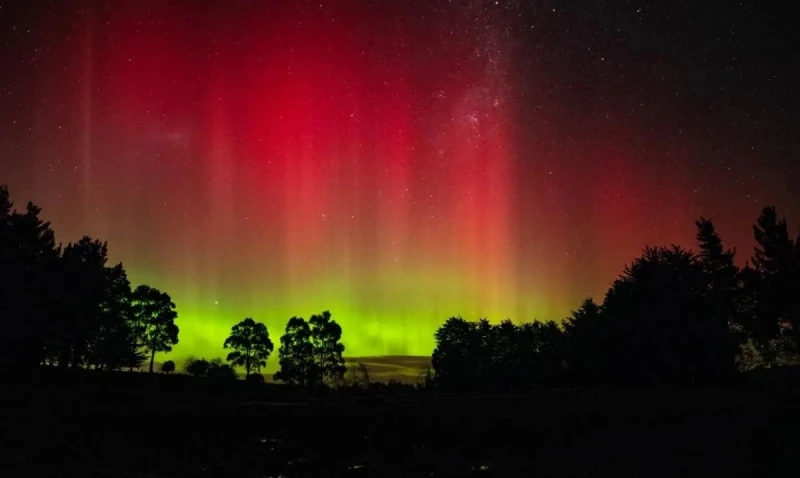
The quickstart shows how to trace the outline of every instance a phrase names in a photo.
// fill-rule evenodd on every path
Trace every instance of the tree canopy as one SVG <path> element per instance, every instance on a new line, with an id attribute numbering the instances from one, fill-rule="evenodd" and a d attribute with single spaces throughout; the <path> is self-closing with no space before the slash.
<path id="1" fill-rule="evenodd" d="M 328 310 L 320 314 L 312 315 L 309 321 L 313 354 L 317 372 L 320 373 L 320 382 L 331 384 L 337 384 L 342 381 L 346 370 L 345 362 L 343 358 L 345 347 L 341 342 L 342 330 L 338 323 L 331 319 L 331 314 Z"/>
<path id="2" fill-rule="evenodd" d="M 313 315 L 307 323 L 302 317 L 292 317 L 287 324 L 285 332 L 281 339 L 281 346 L 279 352 L 279 358 L 280 370 L 275 374 L 274 378 L 286 383 L 303 386 L 319 386 L 325 384 L 337 384 L 342 382 L 346 368 L 343 357 L 344 345 L 340 343 L 342 331 L 340 326 L 332 319 L 330 312 L 326 311 L 321 314 Z"/>
<path id="3" fill-rule="evenodd" d="M 480 390 L 521 390 L 543 385 L 552 385 L 563 379 L 565 354 L 563 333 L 555 322 L 536 322 L 518 325 L 506 320 L 498 324 L 492 324 L 484 318 L 472 323 L 460 317 L 450 317 L 434 334 L 436 345 L 432 357 L 432 364 L 435 371 L 433 379 L 438 386 L 455 391 Z"/>
<path id="4" fill-rule="evenodd" d="M 132 306 L 136 324 L 135 328 L 140 335 L 141 344 L 150 353 L 150 363 L 149 372 L 153 372 L 154 357 L 157 352 L 169 352 L 178 341 L 179 328 L 174 322 L 177 317 L 176 307 L 168 294 L 146 285 L 141 285 L 133 291 Z"/>
<path id="5" fill-rule="evenodd" d="M 0 185 L 0 262 L 2 269 L 0 276 L 0 319 L 3 332 L 0 336 L 0 366 L 5 372 L 24 373 L 33 369 L 43 360 L 45 341 L 53 335 L 49 333 L 58 313 L 56 271 L 62 250 L 56 246 L 54 234 L 49 223 L 39 218 L 41 210 L 32 203 L 28 203 L 24 212 L 16 212 L 7 187 Z"/>
<path id="6" fill-rule="evenodd" d="M 167 360 L 169 361 L 165 361 L 161 366 L 161 369 L 162 373 L 171 373 L 175 372 L 175 362 L 171 360 Z"/>
<path id="7" fill-rule="evenodd" d="M 302 317 L 292 317 L 287 323 L 284 333 L 280 340 L 279 359 L 280 370 L 274 374 L 274 379 L 283 382 L 294 385 L 306 386 L 315 385 L 317 381 L 317 374 L 311 337 L 311 331 L 307 322 Z"/>
<path id="8" fill-rule="evenodd" d="M 534 323 L 515 325 L 507 321 L 494 325 L 483 319 L 470 323 L 458 317 L 450 318 L 436 331 L 433 363 L 437 384 L 453 389 L 482 387 L 505 388 L 552 382 L 558 375 L 575 384 L 706 384 L 727 381 L 745 358 L 745 342 L 754 344 L 766 366 L 775 363 L 789 348 L 796 357 L 800 332 L 800 280 L 800 239 L 790 239 L 785 220 L 779 220 L 774 208 L 765 208 L 753 228 L 757 244 L 752 263 L 740 269 L 735 262 L 736 250 L 726 248 L 712 221 L 704 217 L 695 222 L 698 253 L 676 246 L 645 247 L 641 256 L 628 264 L 606 293 L 602 304 L 588 298 L 563 323 L 563 330 L 555 324 Z"/>
<path id="9" fill-rule="evenodd" d="M 269 335 L 266 325 L 260 322 L 256 322 L 251 318 L 247 318 L 232 327 L 230 336 L 224 341 L 223 348 L 232 350 L 227 356 L 226 360 L 235 366 L 245 367 L 246 377 L 250 376 L 251 372 L 259 373 L 262 367 L 266 367 L 267 361 L 272 352 L 274 347 Z"/>
<path id="10" fill-rule="evenodd" d="M 144 358 L 143 350 L 168 351 L 177 340 L 178 329 L 174 324 L 174 303 L 159 313 L 144 312 L 141 291 L 133 293 L 123 264 L 109 265 L 108 246 L 105 242 L 86 236 L 63 247 L 57 244 L 49 223 L 40 219 L 41 209 L 29 202 L 23 213 L 15 210 L 7 187 L 0 185 L 0 262 L 2 269 L 0 276 L 0 318 L 5 332 L 0 339 L 0 369 L 26 371 L 44 363 L 61 367 L 91 367 L 110 370 L 137 367 Z M 172 304 L 164 293 L 159 301 L 164 304 Z"/>

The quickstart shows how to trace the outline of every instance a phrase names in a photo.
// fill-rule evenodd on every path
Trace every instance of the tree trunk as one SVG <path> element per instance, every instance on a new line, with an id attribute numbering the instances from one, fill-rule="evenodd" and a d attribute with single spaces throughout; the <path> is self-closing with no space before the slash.
<path id="1" fill-rule="evenodd" d="M 151 357 L 149 371 L 151 373 L 153 373 L 153 369 L 155 352 L 155 348 L 153 348 L 151 352 Z"/>

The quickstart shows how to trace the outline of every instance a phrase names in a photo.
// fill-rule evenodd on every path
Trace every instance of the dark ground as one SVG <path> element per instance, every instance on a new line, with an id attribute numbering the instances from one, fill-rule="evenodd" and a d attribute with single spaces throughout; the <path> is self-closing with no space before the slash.
<path id="1" fill-rule="evenodd" d="M 101 381 L 83 380 L 78 383 L 45 379 L 46 384 L 4 386 L 1 415 L 3 445 L 0 454 L 0 476 L 164 477 L 427 476 L 513 476 L 640 477 L 715 476 L 800 477 L 800 393 L 789 389 L 626 389 L 552 390 L 517 396 L 430 396 L 338 399 L 329 397 L 299 402 L 281 386 L 238 383 L 236 393 L 182 377 L 148 377 L 144 374 L 126 374 L 128 378 Z"/>

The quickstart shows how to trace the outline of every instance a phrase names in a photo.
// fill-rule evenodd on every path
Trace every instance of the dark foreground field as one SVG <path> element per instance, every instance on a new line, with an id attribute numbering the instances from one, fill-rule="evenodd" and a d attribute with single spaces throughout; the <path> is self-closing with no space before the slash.
<path id="1" fill-rule="evenodd" d="M 246 477 L 343 476 L 568 476 L 597 477 L 758 476 L 800 476 L 800 409 L 796 394 L 785 390 L 759 391 L 751 389 L 699 390 L 618 389 L 614 390 L 548 391 L 522 396 L 427 397 L 335 400 L 329 398 L 297 403 L 260 401 L 268 387 L 236 399 L 213 391 L 176 392 L 157 381 L 133 390 L 118 386 L 80 385 L 14 386 L 4 392 L 2 414 L 3 443 L 1 476 L 150 476 Z"/>

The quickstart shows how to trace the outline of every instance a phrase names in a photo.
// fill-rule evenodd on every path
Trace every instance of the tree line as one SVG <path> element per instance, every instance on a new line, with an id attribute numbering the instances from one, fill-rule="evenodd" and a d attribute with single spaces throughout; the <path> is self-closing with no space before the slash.
<path id="1" fill-rule="evenodd" d="M 40 208 L 29 202 L 23 212 L 15 210 L 7 186 L 0 186 L 0 318 L 3 327 L 0 336 L 0 366 L 4 372 L 25 373 L 43 364 L 61 367 L 109 369 L 134 368 L 149 358 L 151 372 L 156 352 L 170 351 L 178 341 L 177 312 L 169 295 L 147 285 L 132 288 L 122 264 L 108 265 L 108 244 L 87 236 L 66 245 L 57 244 L 51 225 L 40 218 Z"/>
<path id="2" fill-rule="evenodd" d="M 274 375 L 274 379 L 288 384 L 306 387 L 336 386 L 343 382 L 346 369 L 343 353 L 345 348 L 341 342 L 342 328 L 332 319 L 330 311 L 325 311 L 320 314 L 312 315 L 308 321 L 301 317 L 292 317 L 287 323 L 284 333 L 280 339 L 278 358 L 280 369 Z M 249 381 L 264 381 L 261 372 L 275 348 L 266 325 L 251 318 L 246 318 L 232 327 L 230 335 L 223 343 L 223 348 L 231 350 L 226 357 L 227 365 L 219 358 L 211 360 L 188 358 L 185 368 L 186 373 L 194 376 L 215 379 L 236 378 L 235 367 L 242 367 L 245 372 L 245 379 Z"/>
<path id="3" fill-rule="evenodd" d="M 756 246 L 752 258 L 741 267 L 735 263 L 736 251 L 725 247 L 711 220 L 702 218 L 696 222 L 697 253 L 677 246 L 645 248 L 641 256 L 631 262 L 609 288 L 601 304 L 588 297 L 562 324 L 551 321 L 514 324 L 509 319 L 494 325 L 484 318 L 473 322 L 453 316 L 436 330 L 431 369 L 420 371 L 420 386 L 456 390 L 520 390 L 542 385 L 653 384 L 703 384 L 728 382 L 739 369 L 800 362 L 800 237 L 792 238 L 785 219 L 779 219 L 774 207 L 766 207 L 753 227 Z M 169 352 L 178 341 L 177 311 L 169 295 L 147 285 L 131 286 L 122 264 L 108 264 L 108 244 L 89 237 L 64 245 L 57 243 L 51 225 L 40 218 L 41 209 L 29 202 L 23 212 L 15 210 L 6 186 L 0 186 L 0 315 L 4 331 L 0 336 L 0 365 L 4 371 L 28 372 L 42 365 L 113 370 L 137 368 L 148 361 L 152 373 L 156 352 Z M 279 369 L 273 379 L 302 387 L 370 384 L 368 371 L 357 363 L 348 370 L 343 359 L 342 329 L 326 310 L 309 318 L 292 317 L 287 322 L 278 353 Z M 236 378 L 236 366 L 244 370 L 246 380 L 264 380 L 260 373 L 275 349 L 266 325 L 248 317 L 233 327 L 221 346 L 229 352 L 225 360 L 189 359 L 184 370 L 189 374 L 210 378 Z M 164 372 L 175 371 L 175 363 L 169 360 L 161 367 Z"/>
<path id="4" fill-rule="evenodd" d="M 508 320 L 494 325 L 483 319 L 471 322 L 458 317 L 449 318 L 435 333 L 436 346 L 432 358 L 435 383 L 440 387 L 457 390 L 475 389 L 518 390 L 543 385 L 656 384 L 709 384 L 729 382 L 739 369 L 797 363 L 800 350 L 800 237 L 792 239 L 785 219 L 779 219 L 774 207 L 764 207 L 753 228 L 756 245 L 752 258 L 739 268 L 735 262 L 736 251 L 725 247 L 711 220 L 702 218 L 696 222 L 697 253 L 677 246 L 645 248 L 642 255 L 629 264 L 609 288 L 601 304 L 588 297 L 562 324 L 536 322 L 517 325 Z"/>
<path id="5" fill-rule="evenodd" d="M 15 210 L 7 187 L 0 185 L 0 317 L 4 329 L 0 337 L 0 366 L 4 372 L 28 372 L 42 365 L 62 367 L 114 370 L 139 368 L 143 362 L 149 361 L 149 371 L 153 372 L 156 352 L 168 352 L 178 343 L 177 308 L 168 294 L 147 285 L 132 288 L 122 264 L 109 265 L 107 243 L 87 236 L 65 246 L 57 243 L 50 223 L 40 219 L 41 209 L 29 201 L 24 211 Z M 341 328 L 326 311 L 307 320 L 294 316 L 288 321 L 279 352 L 280 369 L 274 378 L 290 384 L 314 386 L 341 381 L 345 371 Z M 244 368 L 246 378 L 257 377 L 274 348 L 265 324 L 247 318 L 234 326 L 222 347 L 230 350 L 225 363 L 220 360 L 188 360 L 186 371 L 193 375 L 222 378 L 236 376 L 234 367 Z M 161 369 L 166 372 L 174 371 L 174 362 L 168 360 Z"/>

